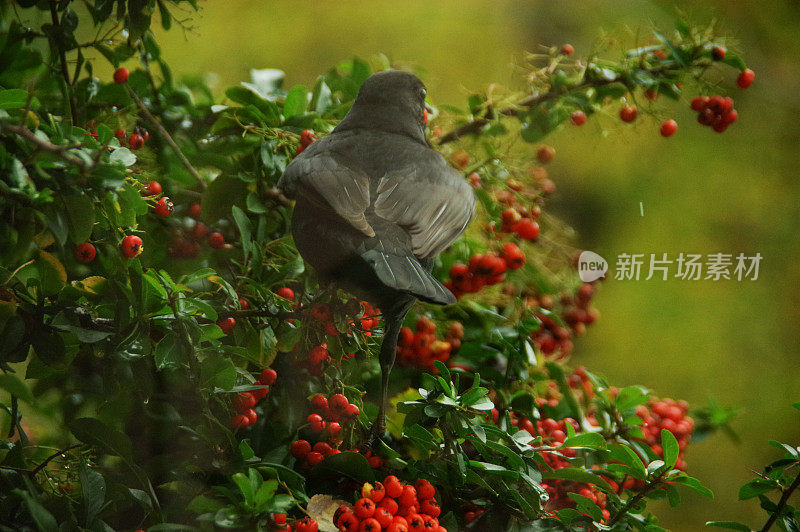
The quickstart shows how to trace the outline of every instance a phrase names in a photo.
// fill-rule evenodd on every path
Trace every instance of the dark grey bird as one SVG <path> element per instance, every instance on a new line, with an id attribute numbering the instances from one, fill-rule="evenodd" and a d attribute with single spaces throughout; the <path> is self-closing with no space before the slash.
<path id="1" fill-rule="evenodd" d="M 350 111 L 329 135 L 310 145 L 288 165 L 278 185 L 296 202 L 292 219 L 292 231 L 297 249 L 305 260 L 316 269 L 322 283 L 331 283 L 380 308 L 385 321 L 384 332 L 379 358 L 382 375 L 382 393 L 378 416 L 368 442 L 384 435 L 388 379 L 395 360 L 398 335 L 405 315 L 417 299 L 443 305 L 455 303 L 455 297 L 430 274 L 434 259 L 462 233 L 474 216 L 475 200 L 470 186 L 426 140 L 424 118 L 426 90 L 421 80 L 409 73 L 391 70 L 374 74 L 365 80 Z"/>

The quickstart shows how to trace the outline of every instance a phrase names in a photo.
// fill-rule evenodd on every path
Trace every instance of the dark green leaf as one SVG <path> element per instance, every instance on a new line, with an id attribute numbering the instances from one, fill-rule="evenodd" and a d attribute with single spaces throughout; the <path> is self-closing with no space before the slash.
<path id="1" fill-rule="evenodd" d="M 107 453 L 125 458 L 130 461 L 132 453 L 132 445 L 130 439 L 123 433 L 106 425 L 98 419 L 85 417 L 76 419 L 68 424 L 69 429 L 78 440 L 103 450 Z"/>
<path id="2" fill-rule="evenodd" d="M 19 398 L 29 403 L 33 403 L 34 397 L 27 385 L 15 375 L 10 373 L 3 374 L 0 374 L 0 388 L 1 388 L 10 394 Z"/>

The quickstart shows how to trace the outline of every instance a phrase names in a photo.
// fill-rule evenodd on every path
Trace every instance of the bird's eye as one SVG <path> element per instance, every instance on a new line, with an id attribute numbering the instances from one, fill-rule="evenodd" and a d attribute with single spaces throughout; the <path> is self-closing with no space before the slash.
<path id="1" fill-rule="evenodd" d="M 422 99 L 424 99 L 426 96 L 427 92 L 425 88 L 421 88 L 419 92 Z"/>

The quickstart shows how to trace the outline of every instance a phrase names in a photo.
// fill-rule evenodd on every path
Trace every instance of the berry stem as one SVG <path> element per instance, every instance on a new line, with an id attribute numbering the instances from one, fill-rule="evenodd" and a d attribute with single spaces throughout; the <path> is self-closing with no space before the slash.
<path id="1" fill-rule="evenodd" d="M 178 157 L 189 172 L 195 179 L 202 190 L 206 190 L 207 184 L 192 165 L 169 133 L 158 120 L 149 110 L 135 92 L 131 88 L 126 86 L 129 94 L 145 117 L 153 124 Z"/>

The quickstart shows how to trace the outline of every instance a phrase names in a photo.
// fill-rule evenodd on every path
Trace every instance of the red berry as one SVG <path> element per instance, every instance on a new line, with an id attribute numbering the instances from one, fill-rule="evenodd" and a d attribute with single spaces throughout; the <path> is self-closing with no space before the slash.
<path id="1" fill-rule="evenodd" d="M 676 121 L 672 119 L 668 119 L 662 123 L 660 130 L 661 135 L 664 137 L 669 137 L 676 133 L 678 126 Z"/>
<path id="2" fill-rule="evenodd" d="M 323 346 L 318 346 L 311 349 L 308 354 L 307 357 L 308 362 L 313 365 L 318 365 L 324 362 L 329 356 L 328 352 Z"/>
<path id="3" fill-rule="evenodd" d="M 737 84 L 740 88 L 745 89 L 749 87 L 753 83 L 755 76 L 754 70 L 749 69 L 744 69 L 739 75 L 737 79 Z"/>
<path id="4" fill-rule="evenodd" d="M 462 169 L 466 167 L 469 163 L 470 159 L 469 155 L 466 151 L 462 150 L 458 150 L 451 155 L 450 158 L 453 164 L 457 167 Z"/>
<path id="5" fill-rule="evenodd" d="M 570 117 L 573 124 L 578 126 L 583 125 L 587 121 L 587 117 L 584 111 L 578 110 L 571 113 Z"/>
<path id="6" fill-rule="evenodd" d="M 295 294 L 294 293 L 292 289 L 285 287 L 283 287 L 278 290 L 277 290 L 276 294 L 280 297 L 291 300 L 294 299 Z"/>
<path id="7" fill-rule="evenodd" d="M 228 317 L 222 319 L 217 322 L 217 325 L 222 329 L 223 333 L 227 335 L 231 333 L 236 324 L 236 320 L 232 317 Z"/>
<path id="8" fill-rule="evenodd" d="M 345 532 L 358 532 L 360 521 L 352 512 L 348 510 L 342 514 L 337 524 L 340 531 Z"/>
<path id="9" fill-rule="evenodd" d="M 244 413 L 248 410 L 253 408 L 256 404 L 256 400 L 254 396 L 251 392 L 243 392 L 238 394 L 233 400 L 233 405 L 236 410 L 240 413 Z"/>
<path id="10" fill-rule="evenodd" d="M 392 498 L 384 495 L 384 498 L 378 503 L 378 507 L 386 509 L 391 515 L 395 515 L 398 511 L 399 507 L 398 503 Z M 383 492 L 387 495 L 385 488 L 384 488 Z"/>
<path id="11" fill-rule="evenodd" d="M 381 526 L 379 522 L 375 519 L 370 517 L 361 522 L 359 528 L 359 532 L 381 532 Z"/>
<path id="12" fill-rule="evenodd" d="M 425 522 L 422 516 L 415 514 L 408 516 L 408 520 L 409 530 L 412 532 L 425 532 Z"/>
<path id="13" fill-rule="evenodd" d="M 371 517 L 375 513 L 376 507 L 375 502 L 368 498 L 364 498 L 359 499 L 354 506 L 354 514 L 360 519 L 366 519 Z"/>
<path id="14" fill-rule="evenodd" d="M 318 532 L 318 523 L 313 519 L 309 517 L 304 517 L 303 519 L 295 523 L 294 528 L 294 532 Z"/>
<path id="15" fill-rule="evenodd" d="M 540 230 L 538 223 L 529 219 L 523 219 L 512 227 L 512 231 L 524 239 L 532 241 L 538 237 Z"/>
<path id="16" fill-rule="evenodd" d="M 129 235 L 122 239 L 120 246 L 123 255 L 128 258 L 133 258 L 137 256 L 142 252 L 143 248 L 143 242 L 141 238 L 135 235 Z"/>
<path id="17" fill-rule="evenodd" d="M 386 532 L 409 532 L 409 527 L 405 524 L 393 522 L 386 530 Z"/>
<path id="18" fill-rule="evenodd" d="M 384 500 L 386 492 L 385 488 L 381 482 L 376 482 L 369 494 L 369 496 L 374 502 L 379 503 Z"/>
<path id="19" fill-rule="evenodd" d="M 403 486 L 399 501 L 401 506 L 409 507 L 416 505 L 417 499 L 417 494 L 416 490 L 414 486 L 408 485 Z"/>
<path id="20" fill-rule="evenodd" d="M 142 136 L 138 134 L 133 134 L 130 138 L 128 143 L 130 149 L 135 151 L 141 149 L 144 144 L 144 140 Z"/>
<path id="21" fill-rule="evenodd" d="M 709 104 L 710 98 L 706 96 L 698 96 L 693 98 L 691 102 L 691 109 L 695 111 L 700 111 Z"/>
<path id="22" fill-rule="evenodd" d="M 195 218 L 195 219 L 200 217 L 202 211 L 200 203 L 192 203 L 189 207 L 188 215 L 193 218 Z"/>
<path id="23" fill-rule="evenodd" d="M 387 495 L 392 498 L 396 499 L 400 497 L 403 491 L 403 487 L 399 480 L 396 476 L 390 475 L 385 478 L 383 482 L 385 489 Z"/>
<path id="24" fill-rule="evenodd" d="M 342 394 L 334 394 L 328 399 L 328 404 L 331 409 L 341 411 L 339 412 L 345 411 L 349 404 L 349 400 Z"/>
<path id="25" fill-rule="evenodd" d="M 427 500 L 422 501 L 420 507 L 420 512 L 428 515 L 434 518 L 438 518 L 441 512 L 441 508 L 435 500 L 431 498 Z"/>
<path id="26" fill-rule="evenodd" d="M 315 451 L 311 451 L 306 457 L 306 461 L 308 465 L 312 467 L 318 464 L 324 460 L 324 456 L 320 453 Z"/>
<path id="27" fill-rule="evenodd" d="M 341 430 L 341 425 L 337 422 L 329 422 L 327 427 L 328 429 L 328 433 L 331 438 L 335 438 L 340 434 Z"/>
<path id="28" fill-rule="evenodd" d="M 265 368 L 260 375 L 259 382 L 265 385 L 269 386 L 273 385 L 277 378 L 278 374 L 274 369 L 270 368 Z"/>
<path id="29" fill-rule="evenodd" d="M 76 247 L 74 252 L 76 260 L 82 263 L 88 263 L 93 261 L 96 256 L 96 248 L 90 243 L 86 242 L 81 244 Z"/>
<path id="30" fill-rule="evenodd" d="M 544 164 L 552 160 L 555 154 L 555 149 L 549 146 L 544 145 L 540 147 L 537 151 L 537 157 L 540 162 Z"/>
<path id="31" fill-rule="evenodd" d="M 720 61 L 724 59 L 726 55 L 726 49 L 722 47 L 717 46 L 712 49 L 711 53 L 712 59 L 716 61 Z"/>
<path id="32" fill-rule="evenodd" d="M 309 130 L 305 130 L 301 133 L 300 140 L 300 145 L 304 148 L 308 147 L 312 143 L 317 140 L 317 138 L 313 131 Z"/>
<path id="33" fill-rule="evenodd" d="M 290 452 L 292 456 L 298 459 L 302 459 L 306 457 L 311 451 L 311 447 L 310 443 L 306 440 L 295 440 L 291 445 Z"/>
<path id="34" fill-rule="evenodd" d="M 273 522 L 276 524 L 281 525 L 285 524 L 287 519 L 287 515 L 286 514 L 278 513 L 273 513 L 272 516 Z"/>
<path id="35" fill-rule="evenodd" d="M 225 241 L 224 236 L 218 232 L 214 232 L 209 235 L 208 240 L 210 247 L 217 249 L 222 249 L 225 245 Z"/>
<path id="36" fill-rule="evenodd" d="M 571 55 L 573 54 L 575 50 L 572 44 L 566 43 L 561 48 L 561 53 L 565 55 Z"/>
<path id="37" fill-rule="evenodd" d="M 257 401 L 264 399 L 268 395 L 269 391 L 269 386 L 263 386 L 250 392 Z"/>
<path id="38" fill-rule="evenodd" d="M 648 100 L 654 100 L 658 98 L 659 94 L 656 90 L 650 89 L 645 90 L 645 95 Z"/>
<path id="39" fill-rule="evenodd" d="M 239 307 L 244 310 L 248 309 L 249 305 L 249 303 L 246 299 L 240 298 L 238 300 Z"/>
<path id="40" fill-rule="evenodd" d="M 162 193 L 162 188 L 161 184 L 157 181 L 150 181 L 147 185 L 145 190 L 147 191 L 148 195 L 158 195 Z"/>
<path id="41" fill-rule="evenodd" d="M 355 419 L 360 415 L 360 410 L 358 406 L 354 404 L 348 404 L 345 410 L 345 416 L 349 419 Z"/>
<path id="42" fill-rule="evenodd" d="M 631 106 L 627 106 L 622 107 L 619 114 L 620 118 L 623 122 L 629 123 L 635 121 L 638 115 L 638 111 L 635 105 Z"/>
<path id="43" fill-rule="evenodd" d="M 324 442 L 318 442 L 314 444 L 312 451 L 318 452 L 324 456 L 329 455 L 332 450 L 332 448 L 328 443 Z"/>
<path id="44" fill-rule="evenodd" d="M 126 132 L 125 130 L 120 128 L 115 131 L 115 136 L 121 144 L 125 142 L 126 136 Z"/>
<path id="45" fill-rule="evenodd" d="M 159 199 L 155 207 L 155 211 L 158 216 L 164 217 L 169 216 L 174 210 L 174 205 L 170 198 L 165 196 Z"/>
<path id="46" fill-rule="evenodd" d="M 231 427 L 235 430 L 246 427 L 250 424 L 250 420 L 247 416 L 243 414 L 239 414 L 231 419 Z"/>
<path id="47" fill-rule="evenodd" d="M 124 84 L 128 80 L 129 76 L 129 72 L 127 68 L 121 67 L 116 69 L 113 75 L 113 79 L 116 84 Z"/>
<path id="48" fill-rule="evenodd" d="M 392 524 L 393 520 L 393 516 L 386 508 L 378 507 L 372 517 L 379 523 L 382 528 L 388 528 Z"/>
<path id="49" fill-rule="evenodd" d="M 432 499 L 435 495 L 435 489 L 433 485 L 428 481 L 424 479 L 419 479 L 415 484 L 417 495 L 419 500 L 423 500 Z"/>
<path id="50" fill-rule="evenodd" d="M 315 410 L 322 411 L 326 410 L 328 407 L 328 401 L 325 396 L 321 394 L 316 394 L 318 395 L 313 396 L 310 401 L 312 406 Z"/>
<path id="51" fill-rule="evenodd" d="M 317 414 L 310 414 L 307 418 L 310 430 L 315 433 L 319 433 L 323 431 L 326 426 L 326 422 L 322 420 L 321 416 Z"/>
<path id="52" fill-rule="evenodd" d="M 511 242 L 509 242 L 504 244 L 502 257 L 509 269 L 514 270 L 521 268 L 524 264 L 526 258 L 524 254 L 517 245 Z M 463 336 L 463 328 L 462 330 L 462 338 Z"/>
<path id="53" fill-rule="evenodd" d="M 252 409 L 248 409 L 247 411 L 242 413 L 249 419 L 249 424 L 253 425 L 252 424 L 256 423 L 257 419 L 257 413 Z"/>

